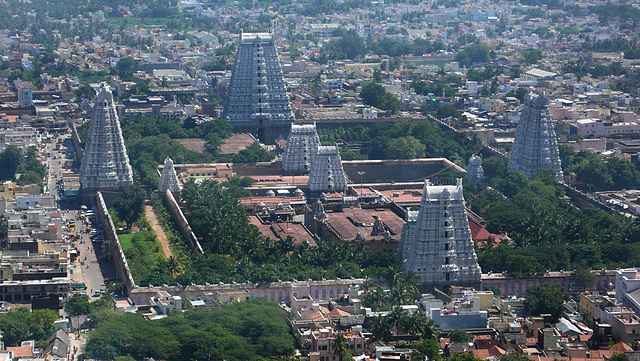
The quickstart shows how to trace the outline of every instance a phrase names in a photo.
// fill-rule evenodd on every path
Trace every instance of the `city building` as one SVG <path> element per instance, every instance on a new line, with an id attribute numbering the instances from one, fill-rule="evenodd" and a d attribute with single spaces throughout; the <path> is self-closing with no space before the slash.
<path id="1" fill-rule="evenodd" d="M 236 133 L 250 133 L 256 135 L 263 143 L 272 144 L 277 138 L 286 136 L 294 118 L 286 91 L 281 65 L 275 48 L 272 33 L 240 33 L 240 40 L 223 110 L 221 117 L 225 119 L 233 126 Z"/>
<path id="2" fill-rule="evenodd" d="M 179 194 L 180 190 L 180 183 L 178 177 L 174 168 L 172 158 L 167 157 L 164 162 L 164 166 L 162 172 L 159 184 L 159 188 L 160 192 L 164 193 L 168 190 L 175 194 Z"/>
<path id="3" fill-rule="evenodd" d="M 312 193 L 324 192 L 335 193 L 339 193 L 346 190 L 347 182 L 347 177 L 343 168 L 338 146 L 319 146 L 317 153 L 313 155 L 308 183 L 309 188 Z"/>
<path id="4" fill-rule="evenodd" d="M 133 184 L 133 175 L 126 149 L 112 93 L 108 85 L 102 83 L 98 89 L 87 139 L 87 144 L 85 148 L 79 173 L 79 178 L 83 193 L 87 195 L 98 190 L 118 190 Z"/>
<path id="5" fill-rule="evenodd" d="M 285 148 L 282 160 L 282 166 L 285 174 L 302 174 L 307 173 L 310 169 L 311 159 L 316 152 L 320 143 L 317 133 L 315 123 L 311 124 L 305 124 L 301 125 L 291 124 L 291 128 Z"/>
<path id="6" fill-rule="evenodd" d="M 398 252 L 406 271 L 414 271 L 422 284 L 431 287 L 443 288 L 450 285 L 471 286 L 479 286 L 480 282 L 481 272 L 477 259 L 466 213 L 463 192 L 462 179 L 459 178 L 455 186 L 434 186 L 426 179 L 419 211 L 409 213 L 403 231 Z"/>
<path id="7" fill-rule="evenodd" d="M 563 175 L 559 154 L 555 130 L 549 112 L 549 99 L 543 94 L 540 95 L 530 92 L 526 96 L 523 108 L 517 128 L 508 166 L 508 171 L 511 172 L 517 170 L 523 171 L 527 177 L 531 178 L 537 169 L 544 168 L 554 170 L 558 179 L 562 179 Z"/>

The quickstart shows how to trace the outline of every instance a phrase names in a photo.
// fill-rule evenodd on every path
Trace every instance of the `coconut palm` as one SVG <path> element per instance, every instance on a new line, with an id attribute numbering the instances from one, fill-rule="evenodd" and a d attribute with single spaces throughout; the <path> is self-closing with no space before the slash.
<path id="1" fill-rule="evenodd" d="M 377 340 L 385 341 L 385 342 L 389 341 L 392 335 L 390 331 L 391 326 L 386 318 L 380 315 L 378 315 L 371 319 L 369 325 L 369 329 L 373 337 Z"/>
<path id="2" fill-rule="evenodd" d="M 408 317 L 408 314 L 406 310 L 396 305 L 392 310 L 390 314 L 386 316 L 390 325 L 395 329 L 397 335 L 402 334 L 402 330 L 405 324 Z"/>
<path id="3" fill-rule="evenodd" d="M 333 356 L 337 356 L 339 359 L 339 361 L 342 361 L 345 354 L 349 354 L 349 350 L 350 346 L 348 341 L 344 335 L 342 334 L 338 334 L 333 340 L 332 344 Z"/>

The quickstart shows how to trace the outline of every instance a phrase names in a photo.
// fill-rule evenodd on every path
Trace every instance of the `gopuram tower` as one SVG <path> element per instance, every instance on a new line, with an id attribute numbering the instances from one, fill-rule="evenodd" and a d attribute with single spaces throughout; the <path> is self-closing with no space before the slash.
<path id="1" fill-rule="evenodd" d="M 320 143 L 317 133 L 315 123 L 301 125 L 291 124 L 291 127 L 282 160 L 283 173 L 288 174 L 297 175 L 309 172 L 312 158 L 317 151 Z"/>
<path id="2" fill-rule="evenodd" d="M 538 168 L 550 169 L 554 171 L 558 180 L 562 180 L 563 176 L 556 135 L 549 111 L 549 98 L 544 95 L 540 95 L 530 92 L 526 95 L 524 105 L 517 128 L 508 166 L 508 171 L 511 172 L 517 170 L 523 171 L 527 177 L 531 178 Z"/>
<path id="3" fill-rule="evenodd" d="M 106 84 L 102 82 L 95 98 L 91 123 L 79 173 L 79 177 L 83 198 L 89 196 L 97 191 L 103 191 L 105 199 L 110 198 L 124 188 L 133 184 L 133 176 L 114 102 L 112 92 Z"/>
<path id="4" fill-rule="evenodd" d="M 294 119 L 286 92 L 281 65 L 274 44 L 274 40 L 271 33 L 241 33 L 239 44 L 223 110 L 221 117 L 227 120 L 233 127 L 235 133 L 252 133 L 265 144 L 272 144 L 280 137 L 284 137 L 288 134 L 290 126 Z"/>
<path id="5" fill-rule="evenodd" d="M 415 272 L 421 284 L 428 289 L 436 287 L 442 290 L 451 285 L 478 287 L 481 281 L 481 270 L 478 264 L 465 207 L 463 192 L 462 179 L 458 179 L 456 185 L 434 186 L 426 179 L 419 211 L 408 214 L 407 221 L 403 227 L 402 236 L 398 250 L 398 256 L 404 262 L 404 270 Z"/>

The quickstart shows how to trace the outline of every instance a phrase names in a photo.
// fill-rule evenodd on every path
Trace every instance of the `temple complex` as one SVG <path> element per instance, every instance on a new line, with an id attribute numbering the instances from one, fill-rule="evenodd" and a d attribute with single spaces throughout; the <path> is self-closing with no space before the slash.
<path id="1" fill-rule="evenodd" d="M 480 286 L 481 269 L 478 264 L 465 207 L 463 192 L 462 179 L 458 178 L 456 185 L 434 186 L 426 179 L 419 211 L 407 213 L 407 222 L 403 228 L 398 253 L 403 262 L 405 270 L 415 272 L 423 286 L 441 289 L 450 285 L 469 286 Z"/>
<path id="2" fill-rule="evenodd" d="M 271 33 L 241 33 L 239 44 L 223 110 L 221 117 L 227 120 L 233 127 L 235 133 L 250 133 L 254 135 L 266 144 L 272 144 L 280 137 L 284 137 L 288 134 L 290 126 L 294 119 L 285 86 L 281 65 L 274 44 L 274 40 Z"/>
<path id="3" fill-rule="evenodd" d="M 79 173 L 79 179 L 83 195 L 87 195 L 97 191 L 109 191 L 119 190 L 133 184 L 133 176 L 114 102 L 112 93 L 108 85 L 102 82 L 95 98 L 91 123 L 88 132 L 87 143 L 85 148 Z"/>
<path id="4" fill-rule="evenodd" d="M 531 178 L 537 169 L 543 168 L 552 170 L 556 173 L 556 177 L 561 180 L 563 175 L 555 131 L 549 111 L 549 98 L 543 94 L 540 95 L 530 92 L 526 95 L 524 105 L 516 131 L 513 147 L 508 165 L 508 171 L 520 170 L 524 172 L 527 177 Z"/>
<path id="5" fill-rule="evenodd" d="M 305 124 L 301 125 L 291 124 L 291 127 L 282 159 L 282 165 L 284 173 L 294 175 L 307 173 L 310 169 L 311 159 L 316 152 L 320 143 L 317 133 L 315 123 L 313 124 Z"/>

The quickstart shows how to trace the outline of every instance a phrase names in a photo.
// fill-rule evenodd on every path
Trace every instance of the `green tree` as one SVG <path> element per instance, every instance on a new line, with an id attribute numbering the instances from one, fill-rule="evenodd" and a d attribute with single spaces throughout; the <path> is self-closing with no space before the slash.
<path id="1" fill-rule="evenodd" d="M 391 339 L 392 335 L 390 331 L 391 327 L 387 319 L 384 316 L 378 315 L 370 319 L 369 323 L 368 328 L 374 338 L 381 341 L 387 342 Z"/>
<path id="2" fill-rule="evenodd" d="M 588 267 L 580 266 L 575 269 L 575 283 L 577 287 L 584 291 L 589 287 L 593 285 L 597 278 L 591 271 Z"/>
<path id="3" fill-rule="evenodd" d="M 139 61 L 134 59 L 130 57 L 126 57 L 121 59 L 117 62 L 116 67 L 119 77 L 124 81 L 133 81 L 133 73 L 138 69 Z"/>
<path id="4" fill-rule="evenodd" d="M 144 211 L 144 207 L 145 195 L 143 190 L 137 185 L 133 185 L 124 189 L 122 196 L 116 198 L 113 202 L 113 207 L 117 214 L 119 219 L 125 222 L 129 228 L 140 218 Z"/>
<path id="5" fill-rule="evenodd" d="M 562 314 L 563 310 L 564 302 L 569 300 L 569 295 L 563 286 L 556 284 L 542 284 L 528 287 L 526 291 L 526 298 L 524 302 L 525 307 L 531 315 L 538 316 L 541 314 L 551 314 L 553 322 L 557 322 Z"/>
<path id="6" fill-rule="evenodd" d="M 360 93 L 360 97 L 363 99 L 363 103 L 377 108 L 383 110 L 387 110 L 391 111 L 395 113 L 400 110 L 400 101 L 394 96 L 390 93 L 385 90 L 382 86 L 373 82 L 368 83 L 364 84 Z"/>
<path id="7" fill-rule="evenodd" d="M 72 316 L 85 315 L 89 315 L 93 309 L 88 296 L 77 293 L 70 297 L 67 301 L 64 308 L 67 313 Z"/>
<path id="8" fill-rule="evenodd" d="M 451 105 L 444 105 L 437 109 L 436 116 L 440 119 L 444 119 L 450 117 L 452 117 L 458 119 L 463 115 L 453 106 Z"/>
<path id="9" fill-rule="evenodd" d="M 443 358 L 440 353 L 440 344 L 436 339 L 432 338 L 427 338 L 417 343 L 414 343 L 412 347 L 412 352 L 411 356 L 412 360 L 419 360 L 421 361 L 425 359 L 425 357 L 430 361 L 439 361 Z"/>
<path id="10" fill-rule="evenodd" d="M 453 343 L 465 343 L 472 342 L 473 340 L 472 336 L 464 330 L 462 329 L 457 328 L 450 331 L 449 334 L 450 341 Z"/>
<path id="11" fill-rule="evenodd" d="M 629 361 L 629 359 L 628 355 L 624 352 L 614 352 L 612 356 L 609 359 L 609 361 Z"/>
<path id="12" fill-rule="evenodd" d="M 348 355 L 350 356 L 349 351 L 350 346 L 348 341 L 344 335 L 340 333 L 336 336 L 334 338 L 332 342 L 333 356 L 338 357 L 340 361 L 343 361 L 343 356 Z"/>
<path id="13" fill-rule="evenodd" d="M 408 159 L 423 158 L 425 155 L 426 146 L 422 144 L 419 140 L 412 136 L 408 136 L 392 139 L 387 144 L 386 154 L 387 159 Z"/>
<path id="14" fill-rule="evenodd" d="M 0 154 L 0 180 L 10 180 L 14 179 L 17 171 L 22 162 L 23 158 L 23 154 L 21 149 L 14 145 L 8 145 Z"/>

